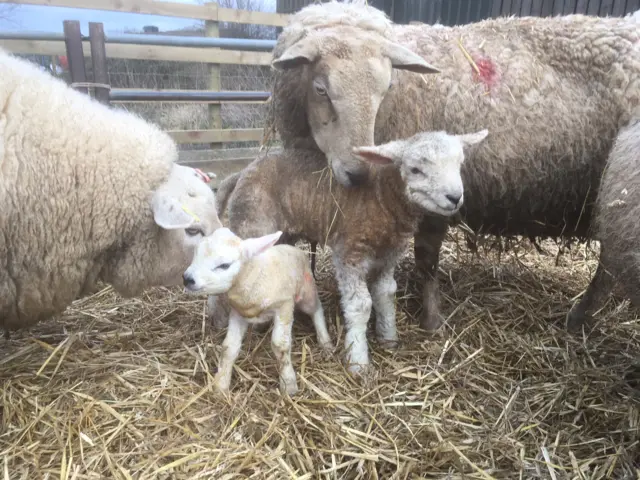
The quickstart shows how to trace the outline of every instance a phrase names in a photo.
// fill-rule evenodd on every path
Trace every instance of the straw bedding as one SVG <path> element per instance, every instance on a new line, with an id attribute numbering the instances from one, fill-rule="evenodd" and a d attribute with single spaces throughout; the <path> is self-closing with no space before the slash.
<path id="1" fill-rule="evenodd" d="M 419 330 L 413 319 L 421 307 L 415 281 L 409 277 L 413 259 L 408 255 L 397 272 L 399 331 L 403 344 L 398 351 L 383 351 L 370 336 L 377 375 L 363 385 L 350 378 L 342 365 L 342 349 L 332 358 L 321 358 L 311 323 L 302 315 L 294 326 L 293 359 L 301 392 L 294 399 L 282 398 L 277 391 L 277 371 L 267 334 L 249 331 L 233 376 L 230 399 L 221 398 L 211 387 L 224 333 L 213 333 L 203 320 L 206 300 L 183 296 L 179 289 L 152 289 L 140 298 L 124 300 L 107 288 L 72 305 L 62 317 L 0 341 L 1 420 L 0 447 L 1 476 L 6 479 L 64 478 L 173 479 L 215 478 L 304 479 L 530 478 L 559 479 L 639 478 L 640 467 L 640 320 L 626 302 L 613 298 L 600 313 L 593 331 L 573 338 L 562 327 L 571 300 L 586 287 L 596 265 L 596 254 L 584 245 L 556 258 L 557 246 L 543 242 L 543 255 L 523 245 L 499 256 L 481 251 L 473 256 L 455 230 L 442 248 L 442 309 L 448 320 L 442 330 L 432 335 Z M 343 334 L 329 256 L 319 250 L 318 281 L 333 337 Z"/>

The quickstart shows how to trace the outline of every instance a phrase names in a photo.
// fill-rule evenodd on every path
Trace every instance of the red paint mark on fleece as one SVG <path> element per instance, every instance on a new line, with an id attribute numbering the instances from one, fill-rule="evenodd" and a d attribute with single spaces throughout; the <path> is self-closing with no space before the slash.
<path id="1" fill-rule="evenodd" d="M 474 80 L 481 82 L 486 85 L 489 90 L 496 85 L 498 81 L 498 72 L 495 63 L 490 59 L 486 57 L 482 57 L 474 60 L 478 70 L 476 70 L 472 65 Z"/>

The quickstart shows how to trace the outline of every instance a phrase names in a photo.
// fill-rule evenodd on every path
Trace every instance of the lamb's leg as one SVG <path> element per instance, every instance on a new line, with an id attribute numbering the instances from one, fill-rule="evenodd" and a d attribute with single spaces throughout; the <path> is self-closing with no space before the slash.
<path id="1" fill-rule="evenodd" d="M 346 329 L 345 340 L 345 348 L 347 349 L 346 360 L 350 374 L 359 375 L 369 368 L 369 354 L 366 333 L 368 321 L 371 313 L 372 300 L 366 284 L 366 278 L 367 272 L 363 272 L 353 267 L 348 267 L 343 264 L 334 253 L 333 257 L 336 273 L 336 277 L 341 297 L 340 301 L 344 315 Z"/>
<path id="2" fill-rule="evenodd" d="M 425 216 L 420 223 L 418 230 L 414 238 L 414 252 L 416 268 L 424 272 L 426 277 L 423 287 L 423 310 L 419 320 L 421 328 L 431 331 L 438 329 L 444 321 L 439 310 L 439 288 L 437 274 L 439 263 L 439 252 L 447 230 L 447 220 L 429 216 Z"/>
<path id="3" fill-rule="evenodd" d="M 394 278 L 394 271 L 395 267 L 392 262 L 389 267 L 382 270 L 372 284 L 371 294 L 373 305 L 376 315 L 376 331 L 378 340 L 384 347 L 391 348 L 397 348 L 398 342 L 398 338 L 396 322 L 395 296 L 397 288 L 397 284 Z"/>
<path id="4" fill-rule="evenodd" d="M 588 327 L 591 320 L 592 313 L 600 308 L 613 289 L 615 282 L 613 277 L 606 271 L 606 258 L 601 251 L 600 260 L 596 272 L 585 293 L 578 303 L 575 304 L 568 313 L 566 321 L 566 327 L 569 332 L 578 332 L 586 322 Z"/>
<path id="5" fill-rule="evenodd" d="M 230 311 L 230 306 L 228 302 L 228 298 L 226 294 L 222 294 L 216 296 L 212 295 L 207 298 L 207 317 L 211 325 L 216 329 L 222 329 L 228 326 Z"/>
<path id="6" fill-rule="evenodd" d="M 233 366 L 239 354 L 244 337 L 248 328 L 248 324 L 247 320 L 234 310 L 231 311 L 229 318 L 227 334 L 223 343 L 223 349 L 221 361 L 217 372 L 215 376 L 215 384 L 219 390 L 225 393 L 229 391 L 231 377 Z"/>
<path id="7" fill-rule="evenodd" d="M 325 352 L 333 351 L 333 345 L 328 331 L 325 317 L 323 307 L 318 294 L 317 288 L 310 271 L 304 271 L 305 277 L 301 291 L 300 300 L 295 306 L 304 313 L 312 317 L 313 322 L 315 329 L 318 342 Z"/>
<path id="8" fill-rule="evenodd" d="M 298 389 L 295 371 L 293 368 L 291 358 L 291 346 L 294 305 L 291 303 L 286 303 L 279 308 L 275 315 L 272 334 L 272 348 L 279 364 L 280 391 L 291 396 L 297 393 Z"/>

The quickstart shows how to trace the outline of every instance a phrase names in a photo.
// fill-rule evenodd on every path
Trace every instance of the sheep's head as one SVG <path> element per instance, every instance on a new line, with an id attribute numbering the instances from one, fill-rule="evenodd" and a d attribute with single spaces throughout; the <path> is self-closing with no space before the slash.
<path id="1" fill-rule="evenodd" d="M 200 244 L 197 249 L 191 265 L 184 271 L 183 282 L 187 293 L 197 294 L 216 295 L 228 292 L 233 285 L 245 262 L 265 251 L 276 243 L 282 234 L 280 231 L 257 238 L 241 239 L 228 229 L 223 227 L 217 230 Z"/>
<path id="2" fill-rule="evenodd" d="M 393 164 L 399 169 L 406 186 L 406 194 L 410 200 L 426 212 L 446 216 L 454 215 L 462 207 L 464 190 L 461 174 L 461 168 L 465 158 L 465 150 L 485 139 L 489 132 L 485 129 L 475 133 L 459 135 L 452 135 L 445 132 L 421 132 L 407 139 L 398 140 L 372 147 L 360 147 L 354 149 L 354 154 L 368 162 L 381 165 Z"/>
<path id="3" fill-rule="evenodd" d="M 106 268 L 102 275 L 103 279 L 112 284 L 117 291 L 126 296 L 133 296 L 138 294 L 145 288 L 152 286 L 170 286 L 182 284 L 182 274 L 193 258 L 197 246 L 202 239 L 221 227 L 215 204 L 215 195 L 200 172 L 191 168 L 175 164 L 171 168 L 168 178 L 154 191 L 149 200 L 149 210 L 141 216 L 141 220 L 123 240 L 120 248 L 108 259 Z"/>
<path id="4" fill-rule="evenodd" d="M 303 31 L 298 39 L 281 52 L 276 48 L 272 65 L 277 70 L 301 69 L 300 76 L 305 88 L 307 120 L 316 144 L 324 152 L 338 182 L 348 188 L 368 181 L 368 165 L 352 155 L 352 147 L 374 145 L 374 129 L 376 116 L 381 103 L 393 83 L 394 69 L 400 69 L 418 73 L 438 73 L 437 69 L 422 58 L 405 47 L 389 40 L 380 34 L 346 25 Z"/>

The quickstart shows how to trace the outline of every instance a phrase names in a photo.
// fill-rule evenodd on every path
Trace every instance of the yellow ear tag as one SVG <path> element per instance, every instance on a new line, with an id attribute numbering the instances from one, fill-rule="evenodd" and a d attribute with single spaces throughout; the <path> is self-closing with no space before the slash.
<path id="1" fill-rule="evenodd" d="M 188 214 L 193 217 L 196 221 L 196 222 L 200 222 L 200 220 L 198 216 L 189 210 L 186 206 L 182 205 L 181 204 L 181 208 Z"/>

